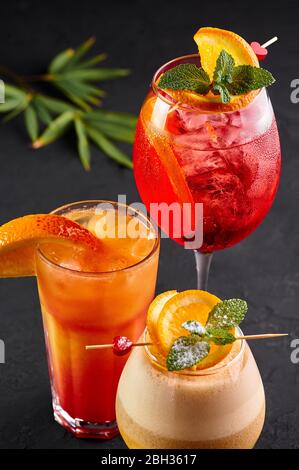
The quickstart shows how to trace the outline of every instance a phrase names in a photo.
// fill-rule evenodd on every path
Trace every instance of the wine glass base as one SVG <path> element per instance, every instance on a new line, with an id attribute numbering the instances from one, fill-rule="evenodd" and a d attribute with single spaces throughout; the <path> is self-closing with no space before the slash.
<path id="1" fill-rule="evenodd" d="M 114 437 L 119 434 L 119 433 L 116 421 L 109 421 L 100 423 L 96 423 L 87 421 L 80 419 L 71 417 L 62 407 L 56 404 L 53 404 L 54 417 L 55 421 L 59 423 L 63 427 L 73 434 L 76 438 L 97 439 L 110 439 Z"/>

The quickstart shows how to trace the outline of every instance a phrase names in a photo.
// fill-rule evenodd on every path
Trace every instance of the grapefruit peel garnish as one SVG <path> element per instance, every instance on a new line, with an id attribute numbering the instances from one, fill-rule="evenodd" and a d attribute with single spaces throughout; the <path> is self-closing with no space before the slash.
<path id="1" fill-rule="evenodd" d="M 53 214 L 36 214 L 29 215 L 12 220 L 4 225 L 0 226 L 0 277 L 12 277 L 31 276 L 35 275 L 35 254 L 38 247 L 44 243 L 72 243 L 93 252 L 101 250 L 101 242 L 89 231 L 77 223 L 64 217 Z"/>

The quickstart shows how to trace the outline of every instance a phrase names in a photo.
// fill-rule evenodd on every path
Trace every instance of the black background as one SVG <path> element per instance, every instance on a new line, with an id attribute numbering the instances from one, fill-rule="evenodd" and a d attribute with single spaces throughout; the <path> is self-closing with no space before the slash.
<path id="1" fill-rule="evenodd" d="M 66 47 L 75 46 L 93 34 L 97 37 L 97 52 L 109 52 L 109 66 L 130 67 L 134 73 L 128 78 L 106 84 L 109 94 L 105 105 L 112 110 L 138 112 L 153 73 L 158 66 L 171 58 L 197 51 L 191 36 L 201 26 L 215 26 L 233 30 L 248 39 L 263 42 L 275 35 L 279 36 L 279 42 L 272 46 L 265 66 L 273 72 L 278 81 L 270 91 L 281 135 L 283 163 L 281 182 L 274 206 L 258 230 L 240 244 L 214 257 L 209 288 L 220 297 L 241 297 L 249 300 L 250 310 L 243 329 L 248 333 L 275 331 L 290 332 L 290 338 L 251 343 L 265 386 L 267 401 L 267 414 L 265 426 L 257 448 L 299 448 L 299 366 L 290 362 L 290 339 L 299 337 L 297 291 L 299 282 L 297 237 L 299 106 L 290 102 L 290 81 L 299 77 L 298 62 L 298 33 L 299 3 L 294 1 L 271 2 L 197 1 L 159 1 L 53 1 L 13 0 L 1 3 L 0 62 L 25 75 L 43 71 L 53 56 Z M 6 364 L 0 364 L 0 448 L 126 448 L 119 437 L 111 441 L 80 441 L 72 437 L 53 421 L 41 321 L 34 279 L 0 280 L 0 336 L 6 343 Z M 47 212 L 64 203 L 86 199 L 116 199 L 118 194 L 126 194 L 129 202 L 138 200 L 132 172 L 119 167 L 96 150 L 93 152 L 92 173 L 85 173 L 76 155 L 73 135 L 39 151 L 30 150 L 21 119 L 0 127 L 0 224 L 26 213 Z M 191 288 L 196 285 L 192 254 L 168 240 L 163 240 L 157 291 Z"/>

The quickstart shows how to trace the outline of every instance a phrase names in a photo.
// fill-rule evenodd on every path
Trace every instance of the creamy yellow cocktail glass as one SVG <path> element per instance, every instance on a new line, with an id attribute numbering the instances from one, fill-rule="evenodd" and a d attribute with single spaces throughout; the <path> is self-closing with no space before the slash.
<path id="1" fill-rule="evenodd" d="M 192 371 L 169 372 L 147 348 L 140 347 L 134 349 L 124 369 L 119 383 L 116 404 L 116 410 L 118 426 L 122 436 L 129 448 L 157 449 L 162 448 L 253 448 L 263 428 L 265 413 L 265 398 L 263 384 L 256 363 L 248 345 L 243 339 L 235 342 L 228 356 L 213 367 L 207 369 Z M 242 335 L 241 330 L 237 329 L 238 336 Z"/>

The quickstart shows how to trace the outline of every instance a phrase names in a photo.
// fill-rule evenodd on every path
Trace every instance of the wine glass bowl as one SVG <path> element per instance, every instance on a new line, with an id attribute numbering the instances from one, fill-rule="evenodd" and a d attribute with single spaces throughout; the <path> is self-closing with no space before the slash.
<path id="1" fill-rule="evenodd" d="M 189 203 L 192 212 L 196 203 L 203 203 L 203 244 L 195 248 L 205 254 L 231 247 L 249 235 L 262 221 L 271 207 L 278 187 L 280 172 L 280 143 L 275 118 L 270 100 L 265 89 L 261 89 L 253 101 L 243 109 L 227 112 L 208 112 L 174 100 L 166 91 L 158 88 L 157 81 L 162 73 L 174 66 L 187 62 L 199 65 L 200 61 L 198 54 L 175 59 L 161 67 L 154 76 L 150 90 L 141 109 L 134 145 L 134 171 L 136 183 L 141 197 L 147 208 L 155 220 L 155 215 L 151 209 L 151 204 Z M 160 217 L 156 221 L 167 234 L 181 244 L 185 244 L 185 237 L 175 235 L 173 219 L 170 224 L 167 218 Z"/>

